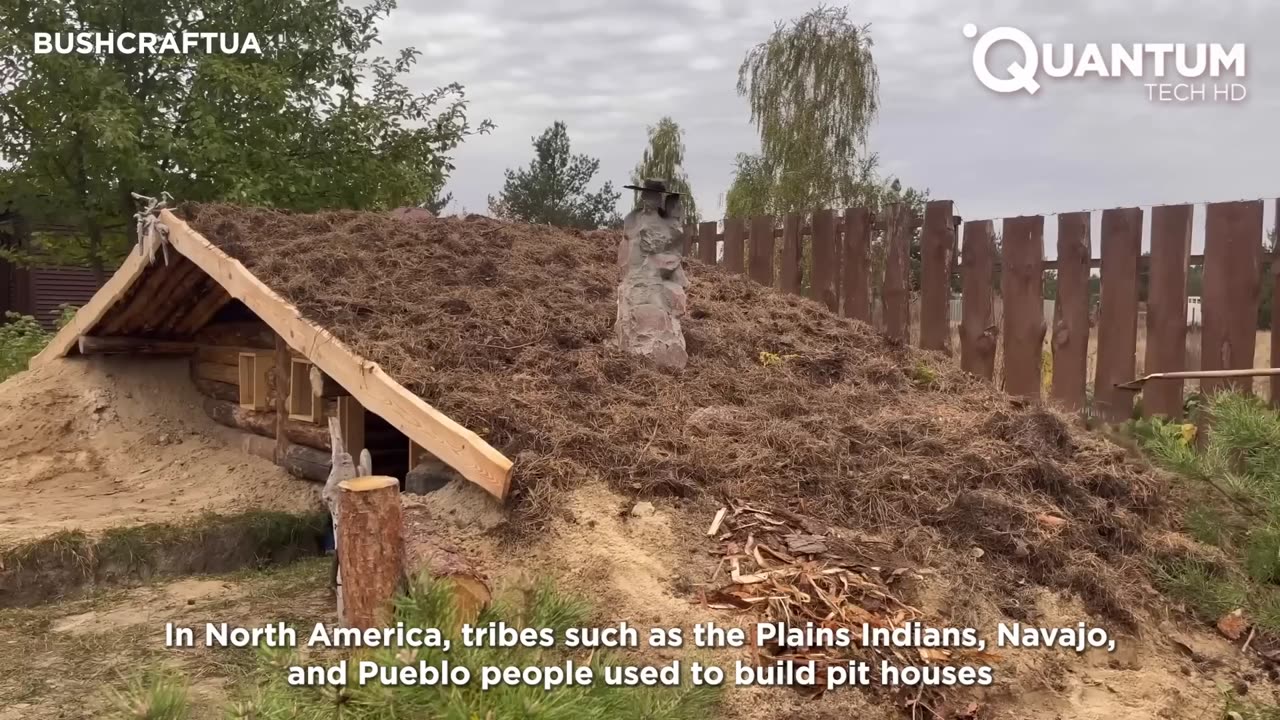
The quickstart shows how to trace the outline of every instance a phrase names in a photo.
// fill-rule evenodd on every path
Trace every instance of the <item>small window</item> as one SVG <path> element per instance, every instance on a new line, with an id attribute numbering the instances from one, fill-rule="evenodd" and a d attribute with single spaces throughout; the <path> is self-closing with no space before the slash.
<path id="1" fill-rule="evenodd" d="M 268 410 L 268 376 L 274 369 L 275 363 L 273 353 L 240 352 L 239 357 L 239 384 L 240 406 L 246 409 L 261 410 Z"/>
<path id="2" fill-rule="evenodd" d="M 310 380 L 311 363 L 304 359 L 291 358 L 288 401 L 288 411 L 290 419 L 314 423 L 319 423 L 322 419 L 323 403 L 315 395 Z"/>

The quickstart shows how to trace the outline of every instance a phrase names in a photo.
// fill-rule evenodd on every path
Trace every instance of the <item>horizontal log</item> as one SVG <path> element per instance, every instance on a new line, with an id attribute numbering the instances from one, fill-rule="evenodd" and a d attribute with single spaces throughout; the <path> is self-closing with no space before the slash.
<path id="1" fill-rule="evenodd" d="M 195 343 L 195 356 L 202 361 L 212 362 L 237 366 L 240 353 L 260 353 L 265 349 L 256 347 L 231 345 L 219 345 Z M 301 354 L 291 350 L 291 357 L 303 359 Z"/>
<path id="2" fill-rule="evenodd" d="M 191 354 L 195 348 L 194 342 L 162 340 L 143 338 L 112 336 L 100 337 L 81 335 L 78 340 L 80 354 L 111 353 L 139 353 L 185 355 Z"/>
<path id="3" fill-rule="evenodd" d="M 258 411 L 242 408 L 239 403 L 206 398 L 203 404 L 206 414 L 216 422 L 225 426 L 253 433 L 268 438 L 275 438 L 277 413 L 273 411 Z M 286 419 L 284 425 L 285 436 L 290 442 L 327 452 L 329 451 L 330 440 L 327 428 L 317 425 Z"/>
<path id="4" fill-rule="evenodd" d="M 206 397 L 221 401 L 239 404 L 239 386 L 228 383 L 198 377 L 193 379 L 193 383 L 198 391 Z"/>
<path id="5" fill-rule="evenodd" d="M 245 352 L 254 353 L 261 352 L 261 348 L 244 346 L 197 344 L 194 351 L 198 361 L 238 367 L 240 353 Z M 317 369 L 312 365 L 307 375 L 308 383 L 313 386 L 318 376 L 320 383 L 320 392 L 316 393 L 313 387 L 312 395 L 330 399 L 350 395 L 345 389 L 330 377 Z M 301 354 L 291 350 L 291 357 L 299 359 L 305 359 Z"/>
<path id="6" fill-rule="evenodd" d="M 256 350 L 275 348 L 275 335 L 269 326 L 261 322 L 234 322 L 209 325 L 197 332 L 195 340 L 200 345 L 233 346 L 252 348 Z"/>
<path id="7" fill-rule="evenodd" d="M 1199 255 L 1193 254 L 1189 256 L 1188 266 L 1193 267 L 1199 267 L 1204 265 L 1204 254 Z M 1045 271 L 1056 271 L 1058 266 L 1057 259 L 1046 259 L 1042 261 L 1042 269 Z M 1139 269 L 1143 271 L 1147 271 L 1150 261 L 1150 255 L 1144 255 L 1139 258 L 1138 265 Z M 1091 269 L 1100 269 L 1103 261 L 1099 258 L 1090 258 L 1089 265 Z M 998 269 L 1002 266 L 997 258 L 994 268 Z"/>
<path id="8" fill-rule="evenodd" d="M 239 402 L 240 396 L 239 384 L 240 377 L 238 364 L 229 365 L 215 362 L 192 360 L 192 379 L 199 389 L 203 381 L 209 381 L 225 385 L 233 385 L 236 389 L 236 394 L 232 401 Z M 273 376 L 269 375 L 267 379 L 266 400 L 268 405 L 274 404 L 275 392 Z M 229 399 L 221 395 L 216 395 L 206 389 L 201 389 L 203 394 L 220 399 Z"/>
<path id="9" fill-rule="evenodd" d="M 238 366 L 240 352 L 260 352 L 262 348 L 253 348 L 245 346 L 234 346 L 228 345 L 224 346 L 201 344 L 197 344 L 195 354 L 197 359 L 202 362 L 207 362 L 233 366 Z"/>
<path id="10" fill-rule="evenodd" d="M 331 467 L 331 455 L 325 452 L 287 442 L 278 464 L 292 476 L 319 483 L 326 483 Z M 247 433 L 241 436 L 241 448 L 244 453 L 275 462 L 276 441 Z"/>
<path id="11" fill-rule="evenodd" d="M 220 363 L 204 362 L 196 362 L 194 366 L 194 378 L 208 380 L 239 386 L 239 370 L 237 365 L 225 365 Z"/>

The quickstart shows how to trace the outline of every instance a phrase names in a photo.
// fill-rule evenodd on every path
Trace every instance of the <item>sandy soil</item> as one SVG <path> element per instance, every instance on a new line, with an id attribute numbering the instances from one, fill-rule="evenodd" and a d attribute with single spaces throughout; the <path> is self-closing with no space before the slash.
<path id="1" fill-rule="evenodd" d="M 590 599 L 604 623 L 625 619 L 638 627 L 691 625 L 705 621 L 748 627 L 754 617 L 703 608 L 692 600 L 714 571 L 713 554 L 698 550 L 709 518 L 704 508 L 657 503 L 656 513 L 638 518 L 631 513 L 634 502 L 598 484 L 573 491 L 565 506 L 569 520 L 558 521 L 535 541 L 521 546 L 518 554 L 505 549 L 470 518 L 487 518 L 491 510 L 471 496 L 465 503 L 405 496 L 405 513 L 410 532 L 458 550 L 502 593 L 550 576 L 561 589 Z M 1117 634 L 1117 651 L 1077 653 L 1063 650 L 1001 650 L 995 665 L 996 685 L 964 696 L 958 705 L 977 702 L 981 717 L 1011 720 L 1101 720 L 1118 717 L 1199 720 L 1220 716 L 1224 694 L 1246 690 L 1246 698 L 1258 702 L 1277 702 L 1276 686 L 1232 644 L 1206 627 L 1179 618 L 1149 618 L 1139 636 Z M 812 702 L 789 690 L 770 688 L 732 688 L 726 695 L 726 720 L 758 720 L 792 718 L 900 718 L 904 716 L 885 699 L 854 690 L 836 691 Z M 1029 611 L 1040 627 L 1073 626 L 1079 621 L 1099 624 L 1073 596 L 1038 587 L 1028 593 Z M 643 651 L 657 660 L 700 655 L 728 669 L 731 684 L 733 661 L 750 657 L 744 651 L 690 649 Z M 984 637 L 994 639 L 994 623 L 1003 620 L 991 597 L 968 597 L 963 600 Z M 949 605 L 967 593 L 964 578 L 949 579 L 941 568 L 923 593 Z"/>
<path id="2" fill-rule="evenodd" d="M 301 511 L 319 507 L 318 487 L 292 478 L 268 461 L 244 454 L 232 444 L 227 431 L 207 418 L 200 407 L 200 396 L 188 380 L 186 361 L 97 358 L 60 360 L 38 370 L 22 373 L 0 384 L 0 545 L 66 530 L 99 531 L 113 526 L 175 520 L 196 513 L 262 509 Z"/>

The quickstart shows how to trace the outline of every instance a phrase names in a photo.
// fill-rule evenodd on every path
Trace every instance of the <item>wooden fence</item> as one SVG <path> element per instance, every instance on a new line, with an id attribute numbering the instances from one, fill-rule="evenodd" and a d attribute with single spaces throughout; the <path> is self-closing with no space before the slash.
<path id="1" fill-rule="evenodd" d="M 803 293 L 844 316 L 871 322 L 873 305 L 881 306 L 877 326 L 888 335 L 910 342 L 913 315 L 919 316 L 916 340 L 922 348 L 952 353 L 952 283 L 958 274 L 960 288 L 959 361 L 964 370 L 998 382 L 1009 393 L 1041 400 L 1042 394 L 1070 409 L 1084 409 L 1088 398 L 1091 329 L 1096 323 L 1096 355 L 1093 360 L 1093 410 L 1108 421 L 1124 421 L 1134 411 L 1134 394 L 1114 387 L 1136 377 L 1138 358 L 1140 272 L 1148 271 L 1143 368 L 1145 373 L 1188 370 L 1187 280 L 1191 266 L 1202 265 L 1200 370 L 1253 368 L 1264 253 L 1264 201 L 1214 202 L 1205 206 L 1205 254 L 1192 256 L 1193 205 L 1101 210 L 1100 257 L 1091 255 L 1092 211 L 1057 214 L 1057 260 L 1044 259 L 1044 215 L 1004 218 L 999 253 L 991 220 L 964 221 L 953 213 L 952 201 L 928 201 L 922 218 L 910 218 L 894 206 L 878 217 L 864 208 L 796 214 L 705 222 L 686 231 L 685 253 L 794 294 Z M 1163 379 L 1146 384 L 1142 406 L 1144 414 L 1182 415 L 1184 382 Z M 1044 317 L 1044 276 L 1056 270 L 1057 291 L 1051 323 Z M 910 253 L 915 230 L 919 230 L 919 277 L 913 304 Z M 1251 392 L 1250 380 L 1202 380 L 1200 388 L 1208 393 L 1229 385 Z M 1099 269 L 1101 286 L 1096 318 L 1090 315 L 1090 275 Z M 1051 379 L 1042 381 L 1042 355 L 1046 334 L 1052 358 Z M 1280 332 L 1271 332 L 1270 366 L 1280 366 Z M 874 243 L 884 252 L 878 278 L 870 255 Z M 1280 322 L 1280 292 L 1272 296 L 1272 323 Z M 1150 223 L 1150 255 L 1142 254 L 1144 222 Z M 1271 381 L 1270 400 L 1280 406 L 1280 381 Z M 882 295 L 873 304 L 872 289 L 879 287 Z M 1273 273 L 1280 272 L 1280 262 L 1269 264 Z M 997 323 L 995 303 L 1004 305 Z M 998 348 L 1000 376 L 996 378 Z"/>

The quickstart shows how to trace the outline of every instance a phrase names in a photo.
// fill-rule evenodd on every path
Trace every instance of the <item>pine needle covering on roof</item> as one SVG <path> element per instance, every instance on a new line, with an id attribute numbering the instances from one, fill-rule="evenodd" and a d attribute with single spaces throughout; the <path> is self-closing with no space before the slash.
<path id="1" fill-rule="evenodd" d="M 617 350 L 613 332 L 618 234 L 515 224 L 481 217 L 410 220 L 361 211 L 300 214 L 217 205 L 186 206 L 179 211 L 197 231 L 248 267 L 257 277 L 410 389 L 514 459 L 513 501 L 518 527 L 533 529 L 557 512 L 560 492 L 576 484 L 602 480 L 627 493 L 769 504 L 893 539 L 909 555 L 985 553 L 983 576 L 973 582 L 1002 587 L 1011 598 L 1024 581 L 1078 590 L 1095 611 L 1132 621 L 1131 604 L 1147 593 L 1142 565 L 1152 528 L 1164 526 L 1166 484 L 1114 445 L 1071 427 L 1064 416 L 1008 397 L 959 371 L 951 360 L 889 342 L 862 324 L 835 316 L 813 302 L 770 290 L 740 276 L 690 260 L 689 316 L 684 321 L 691 362 L 679 375 Z"/>

